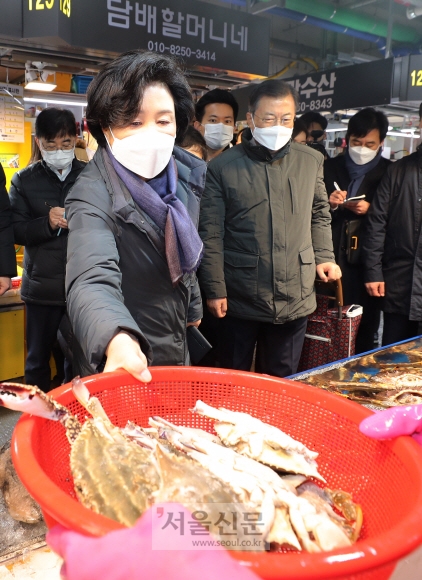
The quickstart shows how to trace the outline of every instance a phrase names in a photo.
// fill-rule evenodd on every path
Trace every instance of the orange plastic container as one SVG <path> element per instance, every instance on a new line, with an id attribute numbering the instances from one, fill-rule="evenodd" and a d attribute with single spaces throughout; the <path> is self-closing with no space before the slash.
<path id="1" fill-rule="evenodd" d="M 232 556 L 263 578 L 290 580 L 338 579 L 347 580 L 386 580 L 390 577 L 398 560 L 415 550 L 422 542 L 422 451 L 410 437 L 402 437 L 392 442 L 378 442 L 367 438 L 358 431 L 359 422 L 372 412 L 336 395 L 296 382 L 243 372 L 183 367 L 156 367 L 151 369 L 153 380 L 150 384 L 142 384 L 126 373 L 113 373 L 85 379 L 91 393 L 99 397 L 112 422 L 123 427 L 129 419 L 145 427 L 150 415 L 160 415 L 176 423 L 213 430 L 211 421 L 188 412 L 199 398 L 212 405 L 249 413 L 282 429 L 319 453 L 318 464 L 331 489 L 338 488 L 352 492 L 354 499 L 363 506 L 364 524 L 360 540 L 353 547 L 320 554 L 298 553 L 260 553 L 232 552 Z M 24 484 L 41 506 L 48 525 L 58 522 L 73 530 L 91 535 L 101 535 L 123 526 L 83 507 L 75 498 L 69 464 L 69 447 L 63 427 L 58 423 L 25 415 L 18 422 L 12 441 L 13 462 Z M 54 397 L 82 419 L 88 414 L 75 400 L 69 384 L 52 391 Z"/>

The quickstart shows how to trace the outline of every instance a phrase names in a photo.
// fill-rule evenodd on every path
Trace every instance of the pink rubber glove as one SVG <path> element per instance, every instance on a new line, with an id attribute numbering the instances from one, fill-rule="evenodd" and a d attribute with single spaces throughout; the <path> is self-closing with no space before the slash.
<path id="1" fill-rule="evenodd" d="M 48 532 L 46 539 L 51 548 L 65 560 L 61 573 L 64 580 L 148 580 L 155 579 L 178 580 L 215 580 L 215 578 L 229 578 L 233 580 L 257 580 L 257 576 L 249 570 L 243 567 L 222 547 L 207 551 L 193 550 L 166 551 L 152 549 L 153 528 L 161 525 L 157 520 L 153 520 L 151 508 L 138 521 L 134 527 L 112 532 L 100 538 L 87 537 L 58 525 Z M 192 515 L 180 504 L 171 504 L 176 513 L 183 512 L 190 519 Z M 200 537 L 201 540 L 211 539 L 209 535 Z"/>
<path id="2" fill-rule="evenodd" d="M 403 406 L 393 407 L 382 412 L 378 412 L 362 421 L 359 427 L 360 431 L 369 437 L 376 439 L 391 439 L 401 435 L 411 435 L 422 447 L 422 405 L 411 405 L 409 406 Z"/>

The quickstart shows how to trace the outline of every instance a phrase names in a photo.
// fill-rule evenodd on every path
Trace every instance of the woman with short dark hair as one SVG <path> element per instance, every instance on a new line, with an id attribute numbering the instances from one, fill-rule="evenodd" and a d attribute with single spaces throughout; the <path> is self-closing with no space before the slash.
<path id="1" fill-rule="evenodd" d="M 186 326 L 199 324 L 202 314 L 202 306 L 195 274 L 202 256 L 202 243 L 197 233 L 200 197 L 204 186 L 206 166 L 203 161 L 176 146 L 175 141 L 181 141 L 193 115 L 193 103 L 190 89 L 183 72 L 171 57 L 148 52 L 132 51 L 122 55 L 106 66 L 92 82 L 88 91 L 87 123 L 100 147 L 74 187 L 66 205 L 70 233 L 66 282 L 69 314 L 77 341 L 74 354 L 79 372 L 83 375 L 124 368 L 143 381 L 151 380 L 146 364 L 183 365 L 189 362 L 186 340 Z"/>

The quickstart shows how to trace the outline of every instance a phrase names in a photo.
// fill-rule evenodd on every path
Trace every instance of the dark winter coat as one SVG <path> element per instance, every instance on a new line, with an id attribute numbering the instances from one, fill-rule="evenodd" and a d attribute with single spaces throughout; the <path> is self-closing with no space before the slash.
<path id="1" fill-rule="evenodd" d="M 54 207 L 64 207 L 66 198 L 76 179 L 86 164 L 74 158 L 70 172 L 63 183 L 57 176 L 43 161 L 37 162 L 20 171 L 13 176 L 10 191 L 10 200 L 12 208 L 14 236 L 15 243 L 25 246 L 24 268 L 21 292 L 23 301 L 38 304 L 60 306 L 65 304 L 65 276 L 68 230 L 63 228 L 58 236 L 58 230 L 52 230 L 49 225 L 49 208 L 46 203 Z"/>
<path id="2" fill-rule="evenodd" d="M 353 220 L 361 221 L 359 233 L 359 244 L 363 247 L 367 215 L 358 215 L 340 205 L 337 210 L 332 211 L 332 229 L 334 249 L 336 260 L 342 271 L 342 279 L 345 304 L 362 304 L 362 297 L 366 292 L 363 281 L 363 264 L 349 264 L 347 258 L 346 227 L 348 221 Z M 346 165 L 344 154 L 333 158 L 329 158 L 324 165 L 324 179 L 328 197 L 335 191 L 334 181 L 338 184 L 341 189 L 346 192 L 351 181 Z M 366 174 L 357 192 L 357 196 L 365 195 L 365 201 L 371 204 L 378 186 L 386 172 L 391 162 L 385 158 L 381 157 L 377 165 Z"/>
<path id="3" fill-rule="evenodd" d="M 265 322 L 282 323 L 309 315 L 316 307 L 314 285 L 316 264 L 334 261 L 331 233 L 331 221 L 328 200 L 323 180 L 323 156 L 311 148 L 292 142 L 288 153 L 282 150 L 273 158 L 265 147 L 251 143 L 251 131 L 245 130 L 242 143 L 209 162 L 205 191 L 201 203 L 200 234 L 204 242 L 205 250 L 199 273 L 200 283 L 208 299 L 228 297 L 228 314 L 235 317 Z"/>
<path id="4" fill-rule="evenodd" d="M 367 225 L 367 233 L 364 246 L 365 278 L 366 282 L 378 282 L 385 281 L 386 291 L 383 308 L 385 312 L 408 316 L 410 320 L 422 321 L 422 242 L 421 233 L 422 211 L 422 147 L 418 151 L 398 161 L 390 166 L 377 191 L 368 214 Z"/>
<path id="5" fill-rule="evenodd" d="M 13 277 L 17 275 L 16 260 L 16 256 L 14 248 L 14 240 L 12 222 L 12 215 L 9 198 L 6 188 L 6 179 L 4 171 L 0 164 L 0 277 Z"/>
<path id="6" fill-rule="evenodd" d="M 186 275 L 175 288 L 172 284 L 166 259 L 164 235 L 151 220 L 135 203 L 126 187 L 117 175 L 105 150 L 100 148 L 79 178 L 67 200 L 66 207 L 70 232 L 66 281 L 69 317 L 80 349 L 78 366 L 84 374 L 97 372 L 104 365 L 106 348 L 111 339 L 122 329 L 136 336 L 149 362 L 158 365 L 183 365 L 189 360 L 186 342 L 186 324 L 202 318 L 202 305 L 196 275 Z M 178 171 L 177 196 L 185 205 L 193 222 L 198 223 L 200 197 L 204 188 L 206 164 L 201 160 L 177 147 L 173 151 Z"/>

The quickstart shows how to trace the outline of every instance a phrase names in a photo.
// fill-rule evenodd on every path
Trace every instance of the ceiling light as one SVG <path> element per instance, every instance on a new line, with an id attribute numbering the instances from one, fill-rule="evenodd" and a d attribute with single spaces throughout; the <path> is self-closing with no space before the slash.
<path id="1" fill-rule="evenodd" d="M 25 66 L 25 89 L 32 90 L 47 92 L 51 92 L 56 88 L 57 84 L 47 82 L 50 75 L 55 74 L 55 73 L 47 70 L 43 70 L 42 65 L 45 63 L 32 63 L 37 66 L 35 68 L 31 66 L 31 63 L 27 62 Z"/>
<path id="2" fill-rule="evenodd" d="M 48 83 L 40 80 L 34 80 L 29 82 L 25 85 L 25 89 L 32 90 L 47 92 L 51 92 L 55 89 L 57 85 L 52 83 Z"/>
<path id="3" fill-rule="evenodd" d="M 415 7 L 408 7 L 406 13 L 408 20 L 417 18 L 417 17 L 422 15 L 422 7 L 419 8 Z"/>
<path id="4" fill-rule="evenodd" d="M 54 99 L 42 98 L 41 96 L 37 98 L 33 97 L 24 97 L 24 102 L 42 103 L 55 104 L 71 106 L 80 106 L 84 107 L 88 106 L 86 101 L 83 102 L 62 100 L 58 99 Z"/>
<path id="5" fill-rule="evenodd" d="M 326 133 L 343 132 L 347 131 L 347 129 L 345 128 L 333 128 L 329 129 L 326 129 L 325 131 Z"/>

